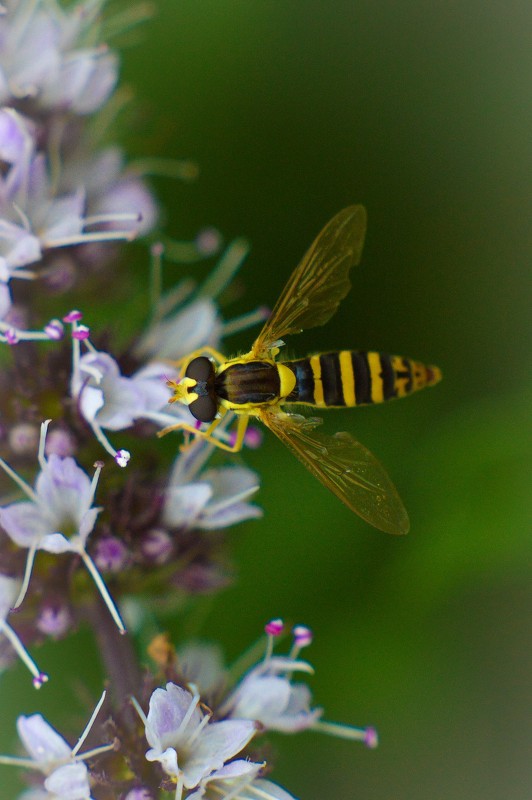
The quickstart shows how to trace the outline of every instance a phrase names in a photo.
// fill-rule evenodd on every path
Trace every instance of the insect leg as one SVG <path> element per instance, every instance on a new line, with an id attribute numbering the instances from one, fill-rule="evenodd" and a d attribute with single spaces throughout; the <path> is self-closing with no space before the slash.
<path id="1" fill-rule="evenodd" d="M 241 450 L 243 445 L 245 435 L 249 419 L 249 415 L 239 415 L 237 424 L 236 437 L 233 444 L 229 444 L 214 436 L 213 433 L 221 422 L 225 412 L 224 410 L 221 417 L 214 420 L 208 428 L 204 431 L 199 430 L 191 424 L 180 422 L 164 428 L 156 434 L 159 438 L 164 436 L 175 429 L 202 439 L 227 452 L 237 452 Z"/>

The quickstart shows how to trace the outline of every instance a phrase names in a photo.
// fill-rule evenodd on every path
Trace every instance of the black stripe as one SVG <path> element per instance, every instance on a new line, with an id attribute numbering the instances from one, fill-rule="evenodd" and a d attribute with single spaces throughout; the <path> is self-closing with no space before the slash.
<path id="1" fill-rule="evenodd" d="M 381 366 L 381 372 L 383 383 L 383 394 L 384 400 L 388 400 L 397 396 L 397 393 L 395 381 L 395 373 L 391 361 L 391 357 L 387 354 L 379 354 Z"/>
<path id="2" fill-rule="evenodd" d="M 413 383 L 412 368 L 410 360 L 406 358 L 401 358 L 403 369 L 396 372 L 396 378 L 406 379 L 405 387 L 405 391 L 408 393 L 412 391 L 413 387 Z"/>
<path id="3" fill-rule="evenodd" d="M 343 392 L 339 354 L 335 352 L 320 355 L 321 376 L 323 387 L 324 399 L 326 406 L 345 406 L 345 401 Z"/>
<path id="4" fill-rule="evenodd" d="M 355 381 L 355 397 L 357 405 L 372 403 L 371 388 L 371 375 L 366 352 L 351 352 L 353 370 Z"/>
<path id="5" fill-rule="evenodd" d="M 296 377 L 296 385 L 291 393 L 286 399 L 291 402 L 297 402 L 314 403 L 314 377 L 309 358 L 305 358 L 296 361 L 284 362 L 284 365 L 290 368 L 294 373 Z"/>

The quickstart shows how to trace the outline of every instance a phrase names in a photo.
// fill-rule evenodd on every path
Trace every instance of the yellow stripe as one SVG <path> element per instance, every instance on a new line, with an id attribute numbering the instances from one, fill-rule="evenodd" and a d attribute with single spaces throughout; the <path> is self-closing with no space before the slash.
<path id="1" fill-rule="evenodd" d="M 378 352 L 368 352 L 367 356 L 370 369 L 371 379 L 371 395 L 373 403 L 383 402 L 384 398 L 382 374 L 380 358 Z"/>
<path id="2" fill-rule="evenodd" d="M 319 355 L 310 356 L 310 365 L 313 373 L 314 381 L 314 401 L 317 406 L 325 406 L 323 386 L 321 378 L 321 365 Z"/>
<path id="3" fill-rule="evenodd" d="M 341 351 L 339 354 L 339 361 L 340 365 L 342 386 L 345 405 L 351 407 L 356 405 L 355 394 L 355 384 L 353 367 L 351 353 L 350 351 Z"/>

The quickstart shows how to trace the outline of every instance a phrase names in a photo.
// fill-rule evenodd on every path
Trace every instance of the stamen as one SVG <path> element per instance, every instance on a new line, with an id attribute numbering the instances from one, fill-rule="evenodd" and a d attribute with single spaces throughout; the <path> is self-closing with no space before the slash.
<path id="1" fill-rule="evenodd" d="M 142 216 L 138 213 L 125 212 L 123 213 L 113 213 L 94 215 L 84 218 L 84 226 L 122 221 L 129 222 L 139 222 Z"/>
<path id="2" fill-rule="evenodd" d="M 22 603 L 26 595 L 29 585 L 33 568 L 36 552 L 39 544 L 38 539 L 34 537 L 28 550 L 26 561 L 24 576 L 19 594 L 13 606 L 13 609 L 17 609 Z"/>
<path id="3" fill-rule="evenodd" d="M 179 160 L 177 159 L 153 158 L 146 158 L 144 159 L 139 159 L 129 165 L 128 172 L 143 176 L 147 175 L 174 178 L 180 179 L 187 182 L 197 179 L 199 172 L 199 168 L 196 162 L 188 159 Z"/>
<path id="4" fill-rule="evenodd" d="M 107 452 L 108 452 L 120 467 L 126 467 L 131 457 L 130 453 L 125 450 L 115 450 L 102 429 L 94 419 L 92 420 L 87 420 L 96 438 Z"/>
<path id="5" fill-rule="evenodd" d="M 102 470 L 104 466 L 104 462 L 98 460 L 94 463 L 95 471 L 94 475 L 92 479 L 90 491 L 90 499 L 88 503 L 88 508 L 92 507 L 100 475 Z"/>
<path id="6" fill-rule="evenodd" d="M 4 331 L 4 335 L 0 334 L 0 341 L 12 345 L 17 343 L 20 341 L 48 341 L 51 337 L 44 331 L 36 331 L 22 330 L 19 328 L 13 326 L 9 326 L 4 323 L 0 322 L 0 331 Z"/>
<path id="7" fill-rule="evenodd" d="M 172 262 L 180 264 L 186 264 L 193 263 L 198 261 L 206 256 L 198 250 L 197 244 L 195 240 L 191 241 L 182 241 L 170 239 L 165 239 L 165 254 L 167 259 Z"/>
<path id="8" fill-rule="evenodd" d="M 30 759 L 25 758 L 21 757 L 11 756 L 0 756 L 0 765 L 14 766 L 27 769 L 41 770 L 41 765 Z"/>
<path id="9" fill-rule="evenodd" d="M 150 309 L 152 318 L 155 319 L 157 314 L 157 310 L 162 294 L 162 257 L 164 253 L 164 245 L 160 242 L 156 242 L 150 249 Z"/>
<path id="10" fill-rule="evenodd" d="M 35 280 L 40 276 L 34 271 L 21 268 L 18 268 L 12 275 L 13 278 L 18 278 L 24 280 Z"/>
<path id="11" fill-rule="evenodd" d="M 91 242 L 114 241 L 124 240 L 125 241 L 131 241 L 135 239 L 137 235 L 137 231 L 134 230 L 130 231 L 106 231 L 90 233 L 81 233 L 77 235 L 67 236 L 62 238 L 43 240 L 42 242 L 43 248 L 48 249 L 77 245 Z"/>
<path id="12" fill-rule="evenodd" d="M 12 478 L 17 485 L 22 489 L 29 498 L 29 499 L 35 503 L 39 502 L 36 494 L 32 488 L 0 457 L 0 467 L 4 469 L 8 476 Z"/>
<path id="13" fill-rule="evenodd" d="M 182 720 L 176 732 L 176 736 L 185 729 L 199 703 L 200 699 L 200 695 L 197 693 L 195 693 L 192 698 L 190 702 L 189 707 Z"/>
<path id="14" fill-rule="evenodd" d="M 196 246 L 200 254 L 206 257 L 212 256 L 219 250 L 222 243 L 222 238 L 220 232 L 215 228 L 209 227 L 211 228 L 206 228 L 199 232 L 196 237 Z"/>
<path id="15" fill-rule="evenodd" d="M 313 640 L 313 635 L 311 629 L 303 625 L 299 625 L 294 627 L 292 631 L 294 639 L 292 648 L 289 655 L 289 658 L 294 659 L 298 656 L 301 649 L 310 645 Z"/>
<path id="16" fill-rule="evenodd" d="M 269 661 L 272 655 L 274 646 L 274 639 L 282 635 L 284 628 L 284 623 L 282 619 L 279 618 L 272 620 L 265 625 L 265 632 L 267 636 L 266 648 L 263 660 L 265 664 Z"/>
<path id="17" fill-rule="evenodd" d="M 135 709 L 145 728 L 148 724 L 147 717 L 142 709 L 140 705 L 134 696 L 130 696 L 130 701 Z"/>
<path id="18" fill-rule="evenodd" d="M 38 458 L 39 464 L 42 470 L 46 469 L 47 463 L 45 456 L 45 451 L 47 431 L 50 423 L 52 419 L 48 419 L 41 423 L 40 431 L 40 435 L 38 453 Z"/>
<path id="19" fill-rule="evenodd" d="M 222 336 L 225 337 L 233 334 L 263 322 L 270 316 L 271 310 L 264 306 L 262 306 L 252 311 L 235 318 L 231 321 L 225 322 L 222 328 Z"/>
<path id="20" fill-rule="evenodd" d="M 198 738 L 202 731 L 209 722 L 212 715 L 210 714 L 205 714 L 200 722 L 188 739 L 187 745 L 189 748 L 192 744 Z"/>
<path id="21" fill-rule="evenodd" d="M 249 244 L 244 238 L 238 238 L 230 244 L 221 258 L 216 267 L 200 288 L 199 296 L 207 296 L 214 299 L 227 287 L 242 264 L 246 257 L 249 251 Z"/>
<path id="22" fill-rule="evenodd" d="M 115 457 L 115 461 L 119 467 L 123 468 L 127 467 L 128 464 L 131 458 L 130 452 L 124 449 L 117 450 Z"/>
<path id="23" fill-rule="evenodd" d="M 179 771 L 177 779 L 176 787 L 175 800 L 182 800 L 183 788 L 183 772 Z"/>
<path id="24" fill-rule="evenodd" d="M 104 690 L 88 722 L 77 743 L 72 750 L 72 756 L 76 756 L 76 755 L 83 744 L 89 733 L 100 710 L 102 706 L 106 696 L 106 691 Z M 85 753 L 85 759 L 87 756 Z"/>
<path id="25" fill-rule="evenodd" d="M 122 34 L 133 27 L 151 19 L 154 14 L 152 3 L 138 3 L 125 11 L 116 13 L 111 17 L 107 19 L 105 24 L 107 41 L 117 34 Z"/>
<path id="26" fill-rule="evenodd" d="M 73 310 L 63 317 L 63 322 L 70 324 L 81 320 L 83 316 L 82 312 L 78 310 Z"/>
<path id="27" fill-rule="evenodd" d="M 196 288 L 196 283 L 190 279 L 185 279 L 171 290 L 165 293 L 164 297 L 160 298 L 158 306 L 156 310 L 156 320 L 160 320 L 167 315 L 178 306 L 181 305 L 192 295 Z"/>
<path id="28" fill-rule="evenodd" d="M 94 563 L 81 545 L 78 552 L 85 564 L 99 591 L 121 634 L 126 634 L 126 629 L 116 606 L 113 601 L 109 592 Z"/>
<path id="29" fill-rule="evenodd" d="M 373 727 L 361 728 L 357 728 L 346 725 L 318 720 L 312 725 L 311 729 L 340 738 L 350 740 L 363 742 L 368 747 L 372 749 L 376 748 L 378 744 L 378 736 L 376 731 Z"/>
<path id="30" fill-rule="evenodd" d="M 44 332 L 48 338 L 54 341 L 58 341 L 62 339 L 64 334 L 64 327 L 61 322 L 57 319 L 52 319 L 44 328 Z"/>
<path id="31" fill-rule="evenodd" d="M 5 621 L 0 620 L 0 632 L 3 633 L 10 642 L 16 652 L 33 676 L 33 684 L 36 689 L 41 688 L 42 685 L 48 681 L 48 676 L 44 673 L 40 671 L 15 632 Z"/>
<path id="32" fill-rule="evenodd" d="M 80 341 L 87 340 L 90 335 L 90 330 L 87 326 L 83 325 L 78 325 L 80 326 L 73 327 L 72 334 L 72 338 Z"/>

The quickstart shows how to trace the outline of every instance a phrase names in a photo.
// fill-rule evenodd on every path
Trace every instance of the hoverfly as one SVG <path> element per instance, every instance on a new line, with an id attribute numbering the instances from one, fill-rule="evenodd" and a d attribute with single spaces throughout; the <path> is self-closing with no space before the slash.
<path id="1" fill-rule="evenodd" d="M 321 408 L 354 406 L 377 403 L 407 394 L 438 382 L 442 377 L 439 369 L 407 358 L 370 351 L 344 351 L 319 354 L 296 360 L 276 361 L 285 336 L 326 323 L 333 315 L 350 288 L 348 274 L 351 267 L 359 263 L 366 229 L 366 211 L 362 205 L 353 205 L 339 212 L 322 230 L 294 271 L 249 353 L 227 360 L 222 354 L 209 347 L 201 348 L 181 362 L 181 378 L 167 383 L 175 391 L 170 401 L 187 405 L 193 417 L 201 423 L 210 423 L 205 431 L 181 422 L 163 429 L 159 436 L 177 428 L 200 437 L 225 450 L 235 452 L 241 449 L 249 419 L 256 416 L 288 447 L 307 469 L 353 511 L 376 528 L 394 534 L 405 534 L 409 528 L 408 516 L 396 489 L 382 466 L 368 450 L 347 432 L 328 436 L 315 430 L 321 419 L 286 412 L 285 406 L 292 404 Z M 234 444 L 228 444 L 215 436 L 214 432 L 229 409 L 238 417 Z"/>

